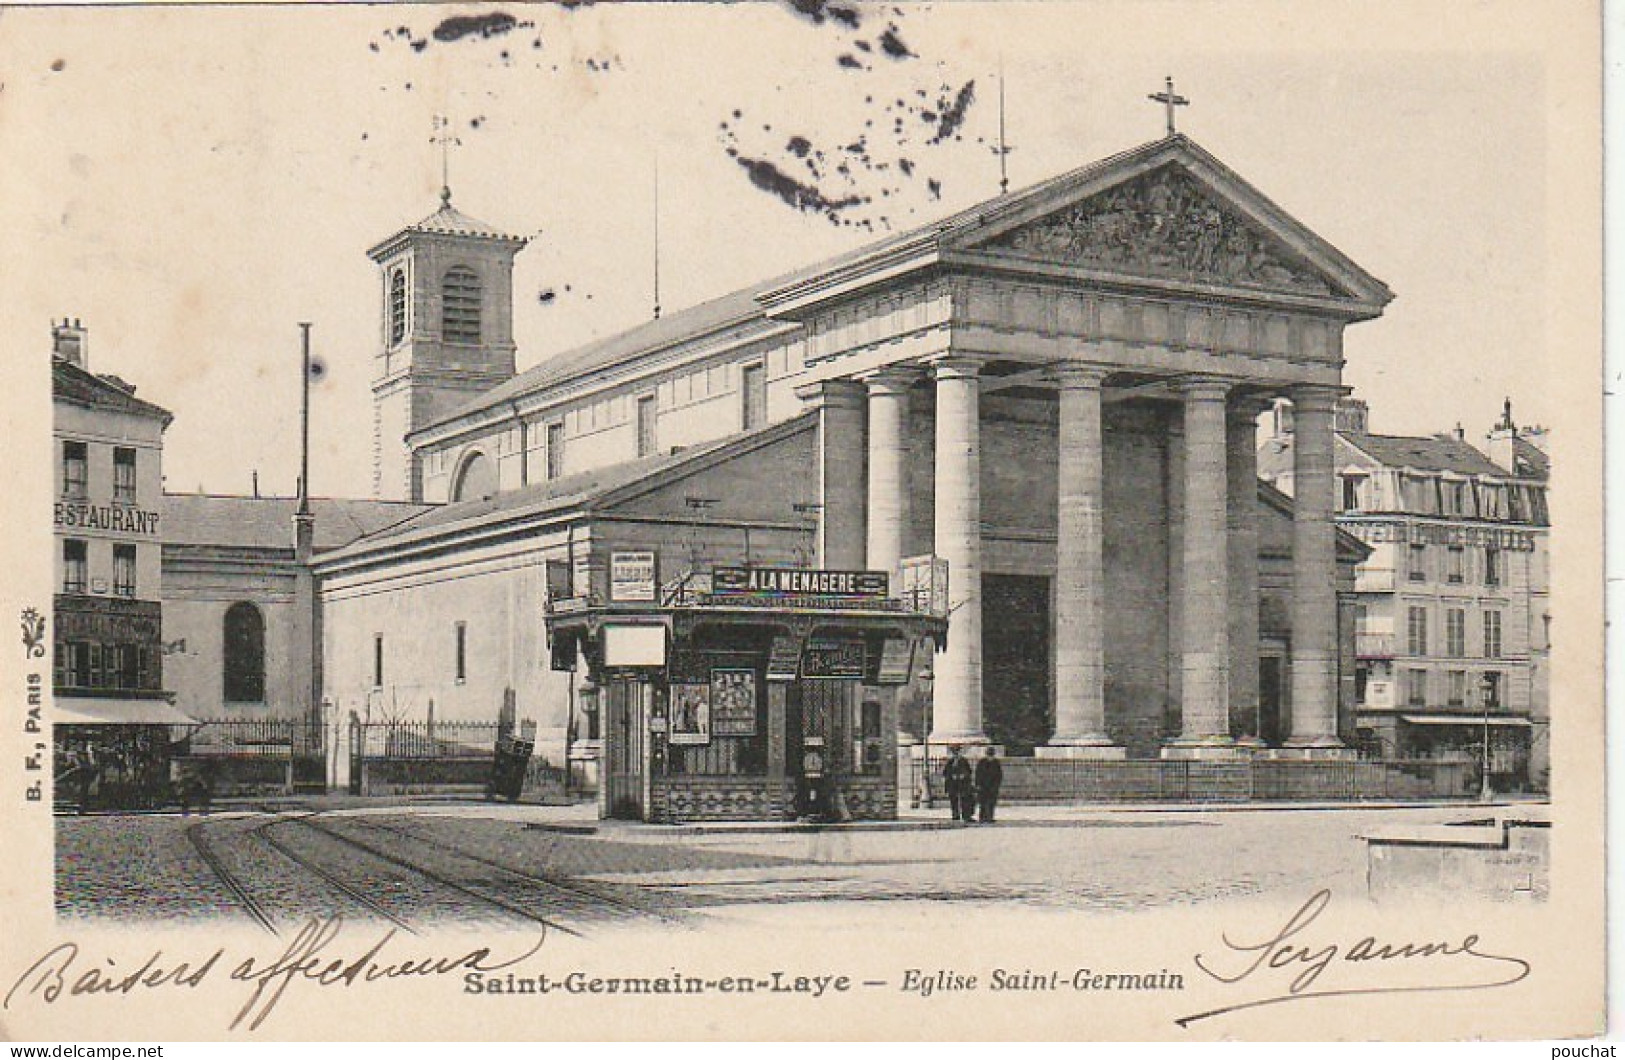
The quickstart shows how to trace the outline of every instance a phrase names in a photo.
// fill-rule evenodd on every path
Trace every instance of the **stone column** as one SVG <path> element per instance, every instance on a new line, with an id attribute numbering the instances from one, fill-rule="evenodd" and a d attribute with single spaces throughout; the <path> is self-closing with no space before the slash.
<path id="1" fill-rule="evenodd" d="M 1335 537 L 1334 413 L 1338 389 L 1330 386 L 1303 386 L 1292 389 L 1294 469 L 1293 587 L 1291 605 L 1291 699 L 1290 736 L 1283 746 L 1310 755 L 1340 755 L 1346 751 L 1337 733 L 1337 611 Z"/>
<path id="2" fill-rule="evenodd" d="M 1239 753 L 1229 732 L 1229 596 L 1227 571 L 1229 566 L 1226 419 L 1225 397 L 1230 385 L 1222 380 L 1199 378 L 1183 382 L 1185 443 L 1184 476 L 1183 591 L 1181 641 L 1181 734 L 1163 749 L 1167 757 L 1229 757 Z"/>
<path id="3" fill-rule="evenodd" d="M 910 387 L 917 375 L 913 370 L 893 368 L 881 371 L 867 378 L 869 420 L 867 569 L 887 572 L 895 581 L 900 561 L 905 553 L 910 514 L 907 466 L 908 407 Z"/>
<path id="4" fill-rule="evenodd" d="M 1059 402 L 1058 447 L 1058 493 L 1055 604 L 1055 660 L 1056 715 L 1055 732 L 1048 746 L 1035 751 L 1045 757 L 1122 758 L 1126 750 L 1113 744 L 1105 729 L 1103 506 L 1103 453 L 1101 384 L 1109 369 L 1080 363 L 1066 363 L 1055 370 Z"/>
<path id="5" fill-rule="evenodd" d="M 950 622 L 946 649 L 936 656 L 931 740 L 935 743 L 986 743 L 982 725 L 982 641 L 979 380 L 980 362 L 970 358 L 946 357 L 932 362 L 936 396 L 934 553 L 948 561 Z"/>
<path id="6" fill-rule="evenodd" d="M 1266 406 L 1262 400 L 1248 397 L 1232 403 L 1227 415 L 1227 482 L 1229 490 L 1229 631 L 1231 654 L 1229 684 L 1232 731 L 1244 734 L 1243 745 L 1262 746 L 1259 736 L 1259 488 L 1257 470 L 1257 418 Z"/>
<path id="7" fill-rule="evenodd" d="M 834 380 L 821 383 L 812 398 L 819 410 L 817 445 L 820 504 L 816 545 L 817 564 L 824 569 L 856 570 L 864 567 L 865 486 L 864 465 L 864 387 L 853 380 Z"/>

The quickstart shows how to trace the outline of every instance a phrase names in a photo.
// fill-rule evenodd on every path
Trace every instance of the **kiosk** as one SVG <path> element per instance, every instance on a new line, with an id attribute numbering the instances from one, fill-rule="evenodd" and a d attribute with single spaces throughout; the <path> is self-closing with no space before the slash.
<path id="1" fill-rule="evenodd" d="M 546 621 L 555 669 L 586 669 L 580 709 L 599 712 L 604 755 L 599 788 L 600 816 L 659 822 L 895 819 L 897 811 L 896 733 L 899 693 L 947 634 L 945 619 L 913 610 L 889 594 L 886 573 L 726 566 L 662 594 L 653 602 L 583 602 L 567 609 L 551 608 Z"/>

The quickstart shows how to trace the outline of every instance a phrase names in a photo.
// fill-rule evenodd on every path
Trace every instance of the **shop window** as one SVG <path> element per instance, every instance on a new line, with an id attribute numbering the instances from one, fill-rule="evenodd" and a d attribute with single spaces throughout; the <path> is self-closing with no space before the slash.
<path id="1" fill-rule="evenodd" d="M 265 666 L 264 623 L 260 610 L 253 603 L 239 602 L 228 608 L 224 618 L 224 638 L 223 697 L 228 702 L 251 703 L 263 702 L 265 693 Z"/>
<path id="2" fill-rule="evenodd" d="M 115 502 L 134 503 L 136 499 L 137 480 L 136 467 L 136 449 L 124 447 L 116 447 L 113 452 L 113 498 Z"/>
<path id="3" fill-rule="evenodd" d="M 399 344 L 404 338 L 406 333 L 407 293 L 407 283 L 404 269 L 398 267 L 390 272 L 389 307 L 389 332 L 391 345 Z"/>
<path id="4" fill-rule="evenodd" d="M 476 345 L 481 342 L 481 311 L 482 289 L 477 273 L 465 266 L 455 266 L 446 272 L 442 286 L 442 338 L 449 343 Z"/>
<path id="5" fill-rule="evenodd" d="M 117 596 L 133 598 L 136 594 L 136 583 L 137 557 L 136 546 L 120 544 L 113 547 L 114 570 L 113 583 L 113 593 Z"/>
<path id="6" fill-rule="evenodd" d="M 66 499 L 85 499 L 88 495 L 88 447 L 84 442 L 66 441 L 63 444 L 62 483 L 62 494 Z"/>
<path id="7" fill-rule="evenodd" d="M 1408 551 L 1408 579 L 1413 582 L 1422 582 L 1427 580 L 1427 546 L 1423 544 L 1410 544 Z"/>
<path id="8" fill-rule="evenodd" d="M 862 774 L 879 772 L 882 768 L 883 748 L 881 729 L 882 710 L 879 701 L 866 699 L 858 703 L 858 714 L 854 721 L 853 730 L 856 735 L 853 751 L 853 772 Z"/>
<path id="9" fill-rule="evenodd" d="M 86 589 L 88 544 L 85 540 L 65 539 L 63 543 L 63 592 L 67 594 L 84 593 Z"/>

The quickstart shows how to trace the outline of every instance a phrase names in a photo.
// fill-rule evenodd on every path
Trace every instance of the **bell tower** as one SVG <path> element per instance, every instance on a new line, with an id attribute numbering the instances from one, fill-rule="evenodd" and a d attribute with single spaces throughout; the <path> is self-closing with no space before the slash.
<path id="1" fill-rule="evenodd" d="M 379 266 L 381 317 L 380 343 L 373 372 L 374 415 L 373 493 L 378 499 L 421 500 L 421 475 L 417 459 L 405 440 L 409 434 L 442 418 L 466 402 L 515 376 L 512 273 L 515 256 L 528 242 L 468 217 L 452 206 L 450 188 L 442 188 L 440 209 L 374 246 L 367 254 Z"/>

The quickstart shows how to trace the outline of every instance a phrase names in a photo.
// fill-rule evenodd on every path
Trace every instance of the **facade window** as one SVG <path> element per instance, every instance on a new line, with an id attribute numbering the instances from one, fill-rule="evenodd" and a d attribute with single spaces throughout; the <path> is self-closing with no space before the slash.
<path id="1" fill-rule="evenodd" d="M 398 267 L 390 272 L 388 299 L 389 339 L 391 345 L 399 344 L 405 338 L 406 330 L 407 298 L 407 282 L 404 268 Z"/>
<path id="2" fill-rule="evenodd" d="M 88 560 L 87 561 L 88 547 L 86 540 L 66 539 L 63 543 L 63 592 L 69 594 L 84 593 L 86 589 Z"/>
<path id="3" fill-rule="evenodd" d="M 1408 553 L 1409 564 L 1408 569 L 1408 579 L 1413 582 L 1422 582 L 1427 580 L 1427 545 L 1414 543 L 1409 546 Z"/>
<path id="4" fill-rule="evenodd" d="M 63 442 L 62 487 L 63 496 L 72 499 L 85 499 L 88 495 L 88 447 L 84 442 L 67 441 Z"/>
<path id="5" fill-rule="evenodd" d="M 1503 648 L 1502 635 L 1502 616 L 1500 611 L 1486 611 L 1483 616 L 1484 648 L 1484 658 L 1501 658 Z"/>
<path id="6" fill-rule="evenodd" d="M 1408 609 L 1408 654 L 1420 657 L 1428 655 L 1428 631 L 1427 612 L 1425 607 L 1413 606 Z"/>
<path id="7" fill-rule="evenodd" d="M 563 422 L 555 422 L 547 424 L 546 433 L 546 470 L 548 480 L 558 479 L 564 475 L 564 463 L 565 431 Z"/>
<path id="8" fill-rule="evenodd" d="M 1466 491 L 1466 484 L 1462 482 L 1450 482 L 1445 485 L 1449 499 L 1449 513 L 1453 515 L 1462 515 L 1467 514 Z"/>
<path id="9" fill-rule="evenodd" d="M 113 453 L 113 498 L 114 502 L 134 503 L 136 499 L 136 449 L 116 446 Z"/>
<path id="10" fill-rule="evenodd" d="M 497 492 L 497 473 L 491 460 L 477 450 L 467 458 L 458 472 L 452 489 L 451 500 L 456 501 L 487 498 Z"/>
<path id="11" fill-rule="evenodd" d="M 1358 476 L 1346 476 L 1341 478 L 1342 488 L 1342 511 L 1357 511 L 1361 509 L 1360 498 L 1360 485 L 1361 481 Z"/>
<path id="12" fill-rule="evenodd" d="M 658 411 L 656 395 L 644 395 L 637 400 L 636 409 L 637 455 L 643 457 L 653 455 L 658 447 Z"/>
<path id="13" fill-rule="evenodd" d="M 119 544 L 113 546 L 113 595 L 133 598 L 136 594 L 137 551 L 135 546 Z"/>
<path id="14" fill-rule="evenodd" d="M 384 677 L 384 636 L 380 633 L 376 633 L 373 640 L 373 688 L 382 688 Z"/>
<path id="15" fill-rule="evenodd" d="M 763 425 L 766 421 L 767 413 L 766 372 L 763 363 L 744 365 L 741 374 L 742 406 L 742 425 L 744 430 L 750 430 Z"/>
<path id="16" fill-rule="evenodd" d="M 1484 584 L 1488 586 L 1499 586 L 1501 582 L 1501 574 L 1500 553 L 1499 549 L 1486 547 L 1485 551 Z"/>
<path id="17" fill-rule="evenodd" d="M 1461 546 L 1449 546 L 1447 553 L 1447 581 L 1452 584 L 1460 584 L 1464 582 L 1465 568 L 1465 549 Z"/>
<path id="18" fill-rule="evenodd" d="M 265 634 L 263 617 L 258 607 L 249 602 L 237 602 L 227 609 L 224 619 L 224 641 L 223 696 L 226 702 L 249 703 L 263 702 L 265 697 Z"/>
<path id="19" fill-rule="evenodd" d="M 1447 625 L 1447 655 L 1453 658 L 1462 658 L 1466 656 L 1465 641 L 1465 609 L 1453 608 L 1446 611 Z"/>
<path id="20" fill-rule="evenodd" d="M 455 678 L 458 683 L 466 682 L 467 676 L 466 634 L 467 630 L 466 622 L 457 622 L 455 626 Z"/>
<path id="21" fill-rule="evenodd" d="M 1502 705 L 1502 673 L 1490 671 L 1483 674 L 1481 682 L 1482 686 L 1483 706 L 1486 710 L 1492 710 L 1499 709 Z"/>
<path id="22" fill-rule="evenodd" d="M 1427 671 L 1420 669 L 1410 669 L 1405 672 L 1406 701 L 1409 706 L 1425 706 L 1427 702 Z"/>
<path id="23" fill-rule="evenodd" d="M 1465 671 L 1453 670 L 1448 672 L 1448 705 L 1453 706 L 1464 706 L 1466 701 L 1467 675 Z"/>
<path id="24" fill-rule="evenodd" d="M 455 266 L 446 272 L 442 286 L 442 337 L 447 343 L 476 344 L 481 343 L 481 309 L 482 293 L 479 279 L 473 270 L 465 266 Z"/>

